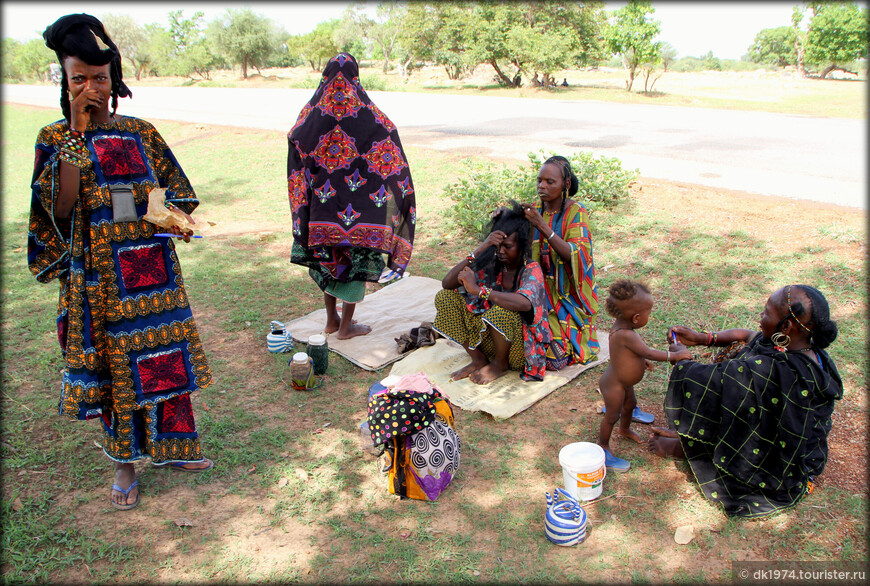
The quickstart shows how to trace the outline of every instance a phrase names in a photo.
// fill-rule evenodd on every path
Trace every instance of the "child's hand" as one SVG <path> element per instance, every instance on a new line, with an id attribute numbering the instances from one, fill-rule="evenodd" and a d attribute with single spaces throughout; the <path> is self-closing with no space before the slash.
<path id="1" fill-rule="evenodd" d="M 681 344 L 673 344 L 669 347 L 670 359 L 670 363 L 673 364 L 682 360 L 692 360 L 693 356 L 687 348 Z"/>
<path id="2" fill-rule="evenodd" d="M 682 345 L 689 346 L 700 345 L 706 343 L 706 336 L 692 329 L 681 326 L 673 326 L 668 331 L 667 342 L 671 343 L 675 342 Z"/>
<path id="3" fill-rule="evenodd" d="M 645 365 L 646 370 L 651 371 L 655 370 L 655 364 L 649 360 L 648 359 L 644 359 Z"/>

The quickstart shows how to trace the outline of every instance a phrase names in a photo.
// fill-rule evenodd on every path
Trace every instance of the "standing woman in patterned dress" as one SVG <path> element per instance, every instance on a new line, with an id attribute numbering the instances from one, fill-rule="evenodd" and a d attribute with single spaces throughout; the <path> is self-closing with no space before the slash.
<path id="1" fill-rule="evenodd" d="M 524 204 L 525 213 L 533 228 L 532 259 L 542 266 L 549 308 L 549 322 L 554 340 L 547 353 L 548 368 L 558 370 L 569 364 L 586 364 L 595 360 L 600 348 L 595 325 L 599 304 L 597 296 L 596 280 L 587 212 L 584 205 L 569 198 L 578 192 L 579 182 L 568 160 L 561 156 L 553 156 L 546 160 L 539 171 L 537 179 L 537 189 L 540 205 Z"/>
<path id="2" fill-rule="evenodd" d="M 170 149 L 149 122 L 115 114 L 118 98 L 132 95 L 122 80 L 121 56 L 99 20 L 87 14 L 71 14 L 60 18 L 43 32 L 46 45 L 56 53 L 64 72 L 61 82 L 61 106 L 64 118 L 41 129 L 37 137 L 28 241 L 28 264 L 39 283 L 60 280 L 57 320 L 58 336 L 64 358 L 60 412 L 76 420 L 101 418 L 105 435 L 102 448 L 116 468 L 109 502 L 117 509 L 131 509 L 140 503 L 134 462 L 149 456 L 154 465 L 197 473 L 212 468 L 212 462 L 203 456 L 194 421 L 190 393 L 210 384 L 211 376 L 188 301 L 172 239 L 154 235 L 164 230 L 140 218 L 146 213 L 149 191 L 165 187 L 167 203 L 189 215 L 199 202 Z M 177 227 L 171 232 L 183 236 Z"/>
<path id="3" fill-rule="evenodd" d="M 352 55 L 341 53 L 329 60 L 315 94 L 303 108 L 288 136 L 288 185 L 292 219 L 293 242 L 291 262 L 308 267 L 310 276 L 324 293 L 327 322 L 324 331 L 345 339 L 370 333 L 372 327 L 352 322 L 355 305 L 363 299 L 367 282 L 377 282 L 386 266 L 400 276 L 405 271 L 412 253 L 416 215 L 414 190 L 409 167 L 395 126 L 370 99 L 359 81 L 359 67 Z M 339 298 L 343 303 L 340 317 L 336 307 Z"/>

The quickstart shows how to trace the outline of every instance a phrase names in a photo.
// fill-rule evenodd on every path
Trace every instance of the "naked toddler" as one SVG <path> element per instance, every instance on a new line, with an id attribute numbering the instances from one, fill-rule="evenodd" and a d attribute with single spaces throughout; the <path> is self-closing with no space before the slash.
<path id="1" fill-rule="evenodd" d="M 675 361 L 691 358 L 690 351 L 668 352 L 649 348 L 635 330 L 644 327 L 648 322 L 653 306 L 653 299 L 648 288 L 644 284 L 629 280 L 618 280 L 610 286 L 605 306 L 607 313 L 616 318 L 609 335 L 610 359 L 607 369 L 599 380 L 599 387 L 605 403 L 605 412 L 599 430 L 598 444 L 605 450 L 605 465 L 610 470 L 623 473 L 631 468 L 628 461 L 611 455 L 609 441 L 616 421 L 620 419 L 620 424 L 616 431 L 621 435 L 640 443 L 641 437 L 630 428 L 632 413 L 637 403 L 633 386 L 642 380 L 646 370 L 653 370 L 652 361 Z"/>

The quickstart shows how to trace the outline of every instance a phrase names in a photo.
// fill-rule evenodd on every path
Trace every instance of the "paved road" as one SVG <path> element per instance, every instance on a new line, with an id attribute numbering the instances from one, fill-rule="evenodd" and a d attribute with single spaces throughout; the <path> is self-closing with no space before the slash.
<path id="1" fill-rule="evenodd" d="M 404 143 L 443 150 L 472 149 L 482 153 L 525 160 L 526 153 L 542 148 L 562 153 L 579 150 L 621 159 L 626 167 L 638 168 L 645 177 L 666 179 L 769 195 L 779 195 L 866 209 L 867 120 L 810 117 L 751 112 L 596 102 L 387 92 L 369 92 L 372 98 L 400 129 Z M 121 100 L 120 111 L 133 116 L 285 131 L 289 130 L 312 91 L 294 89 L 134 87 L 134 100 Z M 48 86 L 3 85 L 3 101 L 58 108 L 58 89 Z"/>

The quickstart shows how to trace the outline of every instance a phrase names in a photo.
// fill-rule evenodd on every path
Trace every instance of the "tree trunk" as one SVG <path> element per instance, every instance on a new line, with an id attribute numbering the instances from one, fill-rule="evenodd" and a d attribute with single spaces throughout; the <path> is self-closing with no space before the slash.
<path id="1" fill-rule="evenodd" d="M 797 67 L 800 74 L 804 77 L 808 77 L 808 73 L 805 67 L 804 60 L 804 49 L 803 44 L 800 39 L 799 30 L 795 27 L 796 38 L 795 39 L 795 47 L 797 63 Z"/>
<path id="2" fill-rule="evenodd" d="M 835 64 L 831 64 L 823 70 L 820 74 L 820 78 L 825 79 L 828 74 L 835 70 L 857 76 L 857 72 L 854 72 L 846 69 Z"/>
<path id="3" fill-rule="evenodd" d="M 487 61 L 495 70 L 497 75 L 502 82 L 509 87 L 516 87 L 512 80 L 505 75 L 499 68 L 495 59 L 491 59 Z"/>
<path id="4" fill-rule="evenodd" d="M 247 80 L 247 59 L 243 57 L 242 62 L 242 67 L 243 79 Z"/>

